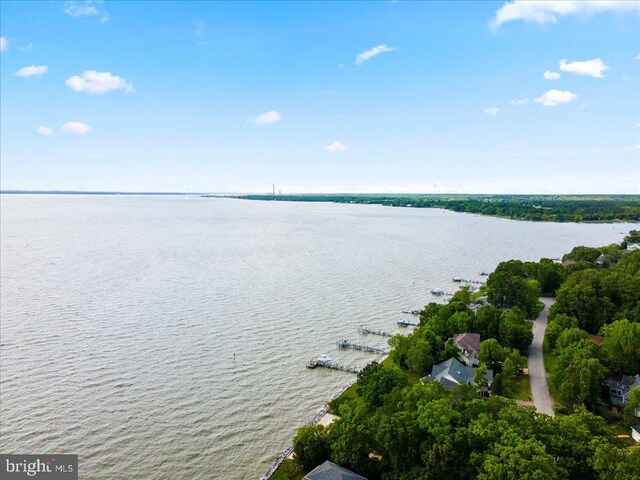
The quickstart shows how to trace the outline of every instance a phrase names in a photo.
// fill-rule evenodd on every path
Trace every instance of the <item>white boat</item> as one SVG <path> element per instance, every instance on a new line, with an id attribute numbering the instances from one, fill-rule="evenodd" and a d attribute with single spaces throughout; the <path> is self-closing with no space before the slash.
<path id="1" fill-rule="evenodd" d="M 432 294 L 437 295 L 444 295 L 445 293 L 445 291 L 439 288 L 434 288 L 431 292 Z"/>

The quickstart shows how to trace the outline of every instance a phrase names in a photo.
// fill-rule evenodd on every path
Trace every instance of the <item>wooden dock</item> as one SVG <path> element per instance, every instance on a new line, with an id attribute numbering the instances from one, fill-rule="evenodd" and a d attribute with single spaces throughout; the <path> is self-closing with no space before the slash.
<path id="1" fill-rule="evenodd" d="M 392 334 L 385 331 L 379 330 L 374 330 L 368 327 L 364 326 L 360 326 L 358 330 L 360 334 L 371 334 L 386 337 L 390 337 L 394 336 Z"/>
<path id="2" fill-rule="evenodd" d="M 307 368 L 311 368 L 322 367 L 352 373 L 359 373 L 359 369 L 353 366 L 343 365 L 338 363 L 331 360 L 325 360 L 318 358 L 313 358 L 306 364 Z"/>
<path id="3" fill-rule="evenodd" d="M 347 349 L 351 349 L 358 350 L 371 353 L 381 354 L 385 354 L 386 352 L 384 349 L 376 347 L 363 344 L 353 343 L 346 339 L 341 339 L 337 344 L 339 348 Z"/>

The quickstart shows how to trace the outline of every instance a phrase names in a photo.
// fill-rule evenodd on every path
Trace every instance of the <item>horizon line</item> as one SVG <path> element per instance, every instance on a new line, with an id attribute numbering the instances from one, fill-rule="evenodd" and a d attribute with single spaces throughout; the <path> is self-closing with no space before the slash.
<path id="1" fill-rule="evenodd" d="M 178 196 L 197 195 L 202 196 L 206 195 L 213 196 L 235 196 L 256 195 L 278 197 L 312 195 L 357 195 L 361 196 L 372 195 L 387 195 L 408 196 L 413 195 L 420 196 L 435 195 L 439 196 L 450 195 L 466 196 L 475 195 L 498 196 L 640 196 L 640 193 L 497 193 L 475 192 L 458 193 L 452 192 L 371 192 L 295 192 L 274 194 L 270 192 L 193 192 L 171 191 L 140 191 L 96 190 L 44 190 L 2 189 L 0 194 L 17 194 L 68 195 L 174 195 Z"/>

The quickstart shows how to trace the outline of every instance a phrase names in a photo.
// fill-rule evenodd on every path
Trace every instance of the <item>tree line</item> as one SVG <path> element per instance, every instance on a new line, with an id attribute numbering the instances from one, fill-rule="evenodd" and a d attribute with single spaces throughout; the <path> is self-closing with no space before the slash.
<path id="1" fill-rule="evenodd" d="M 442 208 L 454 211 L 532 221 L 567 222 L 601 222 L 624 221 L 631 222 L 640 220 L 640 196 L 635 195 L 475 195 L 425 194 L 421 195 L 401 194 L 294 194 L 290 195 L 246 195 L 235 197 L 244 199 L 261 200 L 376 204 L 388 206 L 423 208 Z"/>

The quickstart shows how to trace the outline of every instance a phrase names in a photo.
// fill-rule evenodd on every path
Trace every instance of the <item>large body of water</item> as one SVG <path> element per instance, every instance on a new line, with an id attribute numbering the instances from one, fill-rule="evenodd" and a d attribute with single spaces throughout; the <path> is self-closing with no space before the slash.
<path id="1" fill-rule="evenodd" d="M 349 373 L 305 369 L 308 358 L 323 352 L 344 363 L 362 366 L 377 355 L 336 349 L 339 338 L 360 339 L 356 328 L 362 324 L 393 331 L 403 307 L 423 305 L 433 299 L 428 292 L 435 287 L 453 290 L 452 275 L 474 278 L 506 258 L 535 259 L 560 256 L 578 244 L 596 246 L 619 241 L 633 225 L 558 224 L 521 222 L 437 210 L 337 204 L 269 202 L 163 196 L 70 196 L 2 195 L 1 208 L 0 449 L 5 453 L 77 453 L 80 457 L 80 476 L 84 479 L 257 479 L 280 451 L 287 447 L 298 426 L 307 422 L 324 403 L 353 378 Z M 367 343 L 383 346 L 385 340 L 368 336 Z"/>

